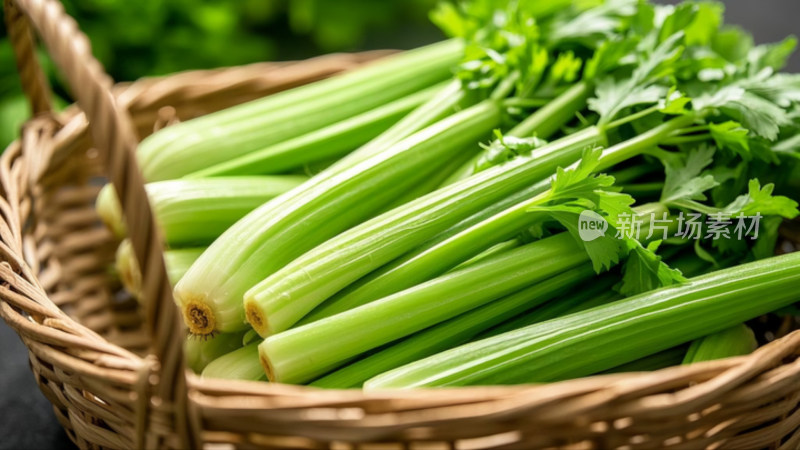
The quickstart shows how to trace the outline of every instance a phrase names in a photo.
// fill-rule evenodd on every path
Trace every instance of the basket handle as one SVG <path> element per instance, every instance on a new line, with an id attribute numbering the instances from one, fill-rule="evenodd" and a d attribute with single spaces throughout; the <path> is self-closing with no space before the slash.
<path id="1" fill-rule="evenodd" d="M 157 359 L 151 370 L 145 370 L 147 390 L 139 404 L 146 404 L 150 414 L 140 414 L 144 423 L 138 424 L 140 439 L 148 435 L 147 447 L 171 445 L 161 440 L 167 436 L 156 436 L 146 432 L 149 420 L 162 424 L 153 429 L 163 429 L 164 422 L 173 424 L 171 432 L 179 437 L 179 442 L 172 444 L 181 448 L 195 448 L 195 435 L 188 413 L 187 389 L 182 343 L 183 324 L 172 298 L 171 288 L 166 276 L 160 231 L 155 223 L 135 157 L 138 142 L 129 113 L 117 106 L 111 92 L 112 80 L 91 53 L 89 40 L 57 0 L 4 0 L 7 28 L 15 54 L 22 85 L 36 115 L 51 113 L 50 88 L 35 56 L 31 25 L 41 38 L 55 63 L 65 77 L 67 83 L 89 122 L 94 144 L 101 153 L 105 168 L 117 191 L 137 260 L 143 269 L 143 293 L 147 331 L 150 338 L 152 355 Z"/>

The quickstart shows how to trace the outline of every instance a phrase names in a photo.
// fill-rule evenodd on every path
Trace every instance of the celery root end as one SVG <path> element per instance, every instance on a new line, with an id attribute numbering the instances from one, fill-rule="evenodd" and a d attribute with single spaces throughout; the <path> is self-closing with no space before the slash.
<path id="1" fill-rule="evenodd" d="M 191 334 L 202 336 L 212 335 L 215 330 L 216 322 L 214 313 L 208 306 L 202 303 L 193 301 L 186 304 L 183 309 L 184 320 Z"/>
<path id="2" fill-rule="evenodd" d="M 270 335 L 269 326 L 266 318 L 258 306 L 251 302 L 247 302 L 245 306 L 245 311 L 246 319 L 253 328 L 262 338 Z"/>
<path id="3" fill-rule="evenodd" d="M 259 357 L 260 361 L 268 380 L 271 382 L 276 382 L 275 372 L 269 360 L 263 353 L 264 352 L 259 352 Z"/>

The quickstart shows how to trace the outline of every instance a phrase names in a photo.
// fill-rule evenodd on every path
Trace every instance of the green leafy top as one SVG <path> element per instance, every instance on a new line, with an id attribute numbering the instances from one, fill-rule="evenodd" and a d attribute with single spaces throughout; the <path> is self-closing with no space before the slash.
<path id="1" fill-rule="evenodd" d="M 685 3 L 676 7 L 668 6 L 654 7 L 640 2 L 637 14 L 628 36 L 620 41 L 606 44 L 605 48 L 601 47 L 593 59 L 587 62 L 587 73 L 593 76 L 604 63 L 598 58 L 610 56 L 621 61 L 620 67 L 613 74 L 598 81 L 594 99 L 590 100 L 589 107 L 600 115 L 600 125 L 608 124 L 625 109 L 639 105 L 656 103 L 662 100 L 674 84 L 675 73 L 690 66 L 690 58 L 683 57 L 687 47 L 707 44 L 719 26 L 721 10 L 716 3 Z M 691 70 L 683 76 L 693 79 L 697 77 L 697 73 Z"/>
<path id="2" fill-rule="evenodd" d="M 661 244 L 659 240 L 648 243 L 646 247 L 637 241 L 631 240 L 625 240 L 628 247 L 628 257 L 622 268 L 622 280 L 613 287 L 616 291 L 625 296 L 631 296 L 662 287 L 681 283 L 687 280 L 679 270 L 669 267 L 656 252 Z"/>
<path id="3" fill-rule="evenodd" d="M 707 221 L 711 220 L 718 231 L 711 245 L 720 255 L 716 256 L 701 246 L 698 239 L 694 244 L 699 257 L 713 262 L 724 257 L 746 260 L 752 257 L 761 258 L 772 255 L 777 235 L 777 229 L 783 218 L 789 219 L 799 216 L 798 203 L 787 197 L 774 194 L 775 184 L 769 183 L 762 186 L 758 178 L 753 178 L 746 182 L 747 192 L 724 202 L 719 198 L 709 199 L 707 193 L 717 189 L 725 189 L 726 193 L 737 185 L 729 183 L 748 176 L 748 162 L 743 161 L 733 168 L 726 166 L 729 161 L 725 158 L 714 160 L 715 148 L 704 142 L 686 152 L 678 153 L 660 151 L 650 152 L 662 159 L 665 167 L 665 180 L 660 201 L 664 204 L 696 215 L 695 220 L 700 220 L 702 215 L 708 216 L 706 222 L 701 222 L 699 234 L 708 237 L 710 230 Z M 750 220 L 749 230 L 754 219 L 761 222 L 757 235 L 753 233 L 750 239 L 742 239 L 742 228 L 745 219 Z M 725 130 L 734 129 L 732 125 L 724 125 Z"/>
<path id="4" fill-rule="evenodd" d="M 602 48 L 605 55 L 602 65 L 596 58 L 592 68 L 592 77 L 616 67 L 619 47 L 605 45 L 606 40 L 620 40 L 630 24 L 630 18 L 636 11 L 636 0 L 574 1 L 561 0 L 550 2 L 498 0 L 476 0 L 456 3 L 443 2 L 431 15 L 433 21 L 449 35 L 463 38 L 467 43 L 464 60 L 456 72 L 466 89 L 488 93 L 510 77 L 515 79 L 513 96 L 523 98 L 535 95 L 551 97 L 580 78 L 585 56 L 590 58 L 596 48 Z M 630 51 L 631 47 L 627 43 L 623 46 Z"/>
<path id="5" fill-rule="evenodd" d="M 573 11 L 567 11 L 557 16 L 549 25 L 546 30 L 548 39 L 553 43 L 578 42 L 590 47 L 623 31 L 628 28 L 631 19 L 637 11 L 637 0 L 607 0 L 599 5 L 574 15 Z M 573 10 L 577 7 L 574 3 Z"/>
<path id="6" fill-rule="evenodd" d="M 660 201 L 668 205 L 684 200 L 701 201 L 707 200 L 705 192 L 719 185 L 714 176 L 708 173 L 701 174 L 712 162 L 715 149 L 706 145 L 702 145 L 686 154 L 678 153 L 662 153 L 665 166 L 665 181 Z"/>
<path id="7" fill-rule="evenodd" d="M 661 151 L 650 152 L 660 157 L 665 166 L 665 181 L 660 201 L 663 204 L 709 215 L 717 214 L 734 215 L 741 214 L 749 216 L 758 213 L 763 216 L 774 215 L 791 219 L 798 215 L 798 203 L 787 197 L 773 194 L 775 185 L 767 184 L 762 187 L 758 179 L 750 179 L 747 185 L 748 192 L 737 197 L 726 205 L 710 205 L 702 202 L 708 200 L 706 193 L 721 184 L 718 178 L 723 171 L 708 169 L 714 161 L 715 148 L 703 143 L 685 153 L 674 153 Z"/>
<path id="8" fill-rule="evenodd" d="M 656 253 L 658 243 L 645 246 L 626 235 L 617 232 L 621 224 L 618 219 L 627 216 L 632 217 L 635 212 L 631 209 L 634 199 L 614 186 L 614 177 L 604 174 L 596 174 L 602 153 L 601 148 L 590 148 L 585 151 L 581 160 L 576 166 L 567 169 L 559 168 L 551 183 L 551 188 L 530 211 L 544 214 L 544 220 L 553 219 L 567 230 L 586 251 L 596 272 L 607 270 L 624 260 L 622 281 L 618 290 L 625 295 L 631 295 L 658 287 L 685 281 L 680 272 L 667 266 Z M 582 239 L 579 227 L 579 217 L 589 211 L 607 221 L 609 226 L 603 235 L 589 240 Z"/>

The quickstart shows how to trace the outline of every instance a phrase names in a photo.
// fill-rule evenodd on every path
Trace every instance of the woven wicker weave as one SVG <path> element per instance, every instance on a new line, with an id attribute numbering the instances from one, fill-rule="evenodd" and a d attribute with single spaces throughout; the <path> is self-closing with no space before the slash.
<path id="1" fill-rule="evenodd" d="M 72 440 L 83 448 L 195 448 L 218 443 L 236 447 L 364 449 L 583 448 L 654 449 L 751 448 L 800 449 L 800 332 L 790 333 L 747 356 L 640 374 L 606 375 L 546 385 L 368 393 L 357 391 L 325 391 L 286 385 L 199 379 L 183 370 L 181 328 L 164 274 L 160 239 L 153 222 L 133 155 L 139 137 L 175 120 L 189 118 L 335 73 L 377 57 L 380 53 L 330 56 L 298 63 L 264 64 L 224 70 L 187 73 L 114 86 L 90 54 L 88 41 L 55 0 L 5 0 L 5 14 L 25 89 L 37 116 L 24 126 L 21 139 L 8 147 L 0 160 L 0 315 L 16 330 L 30 350 L 30 362 L 37 381 Z M 138 260 L 144 262 L 145 312 L 120 293 L 107 269 L 116 243 L 98 221 L 92 205 L 104 173 L 118 186 Z M 48 87 L 33 56 L 31 23 L 59 67 L 79 104 L 60 114 L 52 114 Z"/>

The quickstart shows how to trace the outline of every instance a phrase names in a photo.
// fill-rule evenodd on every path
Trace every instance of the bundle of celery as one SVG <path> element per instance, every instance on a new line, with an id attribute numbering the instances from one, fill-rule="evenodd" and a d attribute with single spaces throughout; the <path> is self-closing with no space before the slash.
<path id="1" fill-rule="evenodd" d="M 165 233 L 170 281 L 191 337 L 185 349 L 194 369 L 207 377 L 258 379 L 331 388 L 392 388 L 545 382 L 614 371 L 648 370 L 750 353 L 766 336 L 744 324 L 763 315 L 791 314 L 800 275 L 800 254 L 774 256 L 780 225 L 798 215 L 796 176 L 800 162 L 800 76 L 780 72 L 796 41 L 754 47 L 746 32 L 723 25 L 723 5 L 707 1 L 660 7 L 634 0 L 532 2 L 474 0 L 440 5 L 431 15 L 451 39 L 381 61 L 336 77 L 167 128 L 144 141 L 138 152 L 157 220 Z M 122 243 L 116 262 L 128 290 L 138 293 L 142 279 L 128 244 Z M 113 192 L 107 187 L 97 204 L 103 218 L 122 237 L 125 233 Z"/>

